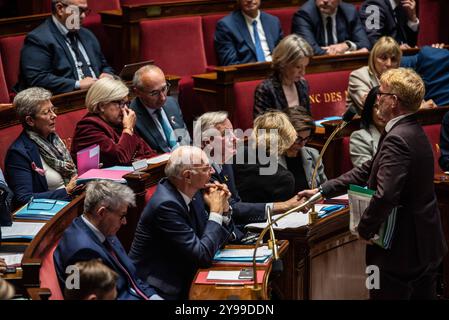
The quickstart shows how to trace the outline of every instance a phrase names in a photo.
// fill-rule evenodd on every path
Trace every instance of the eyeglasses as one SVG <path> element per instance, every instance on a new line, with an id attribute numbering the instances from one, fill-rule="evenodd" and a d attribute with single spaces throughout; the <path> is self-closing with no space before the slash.
<path id="1" fill-rule="evenodd" d="M 110 102 L 119 106 L 119 108 L 121 108 L 122 109 L 129 106 L 129 101 L 125 100 L 115 100 L 117 101 L 112 101 Z"/>
<path id="2" fill-rule="evenodd" d="M 306 143 L 311 139 L 311 135 L 308 136 L 303 138 L 299 136 L 297 136 L 297 139 L 295 141 L 296 144 Z"/>
<path id="3" fill-rule="evenodd" d="M 401 100 L 400 97 L 399 97 L 395 94 L 391 93 L 387 93 L 379 91 L 378 90 L 377 97 L 378 98 L 379 98 L 384 95 L 393 96 L 394 96 L 399 100 Z"/>
<path id="4" fill-rule="evenodd" d="M 192 171 L 199 172 L 197 171 L 207 172 L 207 173 L 211 171 L 212 170 L 212 166 L 210 164 L 206 164 L 201 166 L 195 167 L 194 168 L 193 166 Z"/>
<path id="5" fill-rule="evenodd" d="M 71 4 L 67 4 L 60 2 L 58 3 L 62 4 L 65 7 L 69 7 L 75 9 L 73 8 L 77 8 L 78 11 L 80 16 L 84 13 L 86 17 L 92 13 L 92 10 L 90 8 L 86 7 L 81 7 Z"/>
<path id="6" fill-rule="evenodd" d="M 149 95 L 147 96 L 155 97 L 159 96 L 162 92 L 165 96 L 167 94 L 169 90 L 171 85 L 167 82 L 160 90 L 154 90 L 146 94 Z"/>

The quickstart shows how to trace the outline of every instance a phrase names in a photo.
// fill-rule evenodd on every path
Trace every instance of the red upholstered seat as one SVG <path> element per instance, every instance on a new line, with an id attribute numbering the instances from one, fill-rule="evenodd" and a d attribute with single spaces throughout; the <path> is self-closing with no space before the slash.
<path id="1" fill-rule="evenodd" d="M 349 148 L 350 142 L 350 138 L 351 137 L 347 136 L 342 139 L 341 144 L 341 163 L 340 174 L 348 171 L 352 169 L 353 167 L 350 157 L 350 152 Z"/>
<path id="2" fill-rule="evenodd" d="M 218 64 L 214 43 L 214 36 L 217 22 L 227 14 L 224 13 L 221 14 L 206 15 L 202 17 L 202 24 L 204 40 L 205 52 L 208 67 L 209 66 L 214 66 Z"/>
<path id="3" fill-rule="evenodd" d="M 234 84 L 235 111 L 234 113 L 233 122 L 234 128 L 239 128 L 243 130 L 253 127 L 254 94 L 257 86 L 263 80 L 254 80 L 252 81 L 238 82 Z"/>
<path id="4" fill-rule="evenodd" d="M 265 10 L 266 12 L 279 18 L 281 23 L 282 29 L 285 37 L 291 33 L 292 21 L 293 16 L 295 12 L 299 10 L 298 6 L 294 6 L 296 7 L 288 7 L 284 8 L 272 9 Z"/>
<path id="5" fill-rule="evenodd" d="M 1 55 L 0 56 L 0 104 L 3 103 L 8 103 L 10 100 L 9 96 L 8 89 L 6 82 Z"/>
<path id="6" fill-rule="evenodd" d="M 138 5 L 142 4 L 161 3 L 168 3 L 185 2 L 185 0 L 120 0 L 121 4 L 124 5 Z M 190 0 L 190 2 L 197 1 L 204 1 L 202 0 Z"/>
<path id="7" fill-rule="evenodd" d="M 439 124 L 432 124 L 434 125 L 429 125 L 423 126 L 423 128 L 427 136 L 432 147 L 433 154 L 434 158 L 434 172 L 437 173 L 442 173 L 442 171 L 438 163 L 439 155 L 440 157 L 439 147 L 435 146 L 440 143 L 440 135 L 441 125 Z"/>
<path id="8" fill-rule="evenodd" d="M 47 252 L 42 258 L 41 267 L 39 272 L 40 286 L 42 288 L 49 288 L 52 294 L 49 299 L 52 300 L 63 300 L 63 295 L 59 284 L 57 275 L 54 264 L 53 254 L 59 242 L 56 242 Z"/>
<path id="9" fill-rule="evenodd" d="M 305 78 L 306 78 L 309 84 L 309 92 L 311 104 L 311 112 L 314 119 L 321 119 L 330 116 L 340 116 L 346 111 L 346 94 L 350 70 L 346 71 L 342 71 L 310 74 L 306 74 Z"/>
<path id="10" fill-rule="evenodd" d="M 154 185 L 152 186 L 146 190 L 145 199 L 145 203 L 149 203 L 148 202 L 151 198 L 155 192 L 157 187 L 157 185 Z"/>
<path id="11" fill-rule="evenodd" d="M 140 22 L 141 38 L 141 60 L 154 60 L 155 64 L 162 68 L 166 74 L 173 74 L 181 76 L 189 76 L 195 74 L 203 73 L 206 69 L 206 61 L 201 20 L 201 16 L 191 16 L 193 17 L 171 18 L 145 20 Z"/>
<path id="12" fill-rule="evenodd" d="M 56 130 L 58 134 L 65 144 L 68 149 L 71 150 L 71 145 L 76 125 L 87 112 L 87 108 L 78 110 L 58 115 L 56 122 Z"/>
<path id="13" fill-rule="evenodd" d="M 10 146 L 14 141 L 20 134 L 22 130 L 22 126 L 19 124 L 17 125 L 11 126 L 6 128 L 0 129 L 0 166 L 3 171 L 4 171 L 4 162 L 6 155 L 6 153 Z"/>
<path id="14" fill-rule="evenodd" d="M 20 67 L 20 53 L 24 43 L 25 35 L 19 35 L 10 37 L 0 38 L 0 51 L 3 61 L 3 66 L 5 75 L 6 83 L 9 92 L 11 93 L 13 87 L 17 82 L 19 77 Z"/>

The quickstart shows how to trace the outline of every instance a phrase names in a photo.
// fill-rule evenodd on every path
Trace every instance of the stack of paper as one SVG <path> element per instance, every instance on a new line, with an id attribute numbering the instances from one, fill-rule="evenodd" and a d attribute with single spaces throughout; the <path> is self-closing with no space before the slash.
<path id="1" fill-rule="evenodd" d="M 218 251 L 214 257 L 214 261 L 223 262 L 252 262 L 253 260 L 254 248 L 250 249 L 223 249 Z M 256 255 L 256 263 L 264 263 L 271 258 L 272 254 L 272 250 L 265 246 L 263 246 L 258 248 Z"/>
<path id="2" fill-rule="evenodd" d="M 70 203 L 66 201 L 47 199 L 32 199 L 29 203 L 25 205 L 17 211 L 14 215 L 16 219 L 42 220 L 49 220 L 68 204 Z"/>
<path id="3" fill-rule="evenodd" d="M 147 163 L 148 165 L 152 164 L 156 164 L 161 163 L 167 161 L 170 157 L 170 153 L 164 153 L 164 154 L 153 157 L 149 159 L 147 159 Z"/>
<path id="4" fill-rule="evenodd" d="M 111 167 L 113 168 L 97 169 L 91 169 L 79 176 L 77 180 L 77 184 L 84 184 L 90 181 L 95 180 L 110 180 L 119 183 L 126 184 L 126 179 L 123 178 L 123 176 L 133 171 L 132 167 L 125 167 L 119 168 Z"/>
<path id="5" fill-rule="evenodd" d="M 0 252 L 0 258 L 4 259 L 7 266 L 10 267 L 17 267 L 21 265 L 21 262 L 23 257 L 23 253 L 8 253 Z"/>
<path id="6" fill-rule="evenodd" d="M 19 241 L 25 241 L 32 240 L 40 230 L 45 224 L 45 223 L 20 222 L 13 222 L 12 226 L 6 227 L 1 227 L 2 241 L 12 241 L 10 242 Z"/>

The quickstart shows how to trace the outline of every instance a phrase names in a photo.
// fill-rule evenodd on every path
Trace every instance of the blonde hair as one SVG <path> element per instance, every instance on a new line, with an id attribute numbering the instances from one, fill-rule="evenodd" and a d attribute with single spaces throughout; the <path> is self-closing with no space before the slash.
<path id="1" fill-rule="evenodd" d="M 101 103 L 105 104 L 113 101 L 122 99 L 129 95 L 129 90 L 123 82 L 119 80 L 108 78 L 102 78 L 94 83 L 90 88 L 87 93 L 85 102 L 87 108 L 90 113 L 99 114 L 99 104 Z"/>
<path id="2" fill-rule="evenodd" d="M 375 68 L 375 59 L 380 56 L 385 54 L 396 58 L 399 64 L 401 60 L 402 56 L 402 52 L 398 43 L 391 37 L 383 36 L 375 43 L 370 53 L 368 63 L 369 69 L 373 74 L 377 76 L 377 72 Z"/>
<path id="3" fill-rule="evenodd" d="M 414 112 L 419 109 L 425 94 L 425 86 L 423 81 L 419 75 L 412 69 L 400 68 L 395 69 L 391 69 L 382 74 L 380 81 L 381 85 L 387 87 L 391 93 L 396 95 L 399 99 L 403 108 L 409 111 Z"/>
<path id="4" fill-rule="evenodd" d="M 270 150 L 270 145 L 277 142 L 277 148 L 278 155 L 282 155 L 290 148 L 297 138 L 297 134 L 295 129 L 285 113 L 278 111 L 269 111 L 257 117 L 254 121 L 254 125 L 252 135 L 253 140 L 258 148 L 266 148 L 266 152 L 269 153 L 274 150 Z"/>
<path id="5" fill-rule="evenodd" d="M 297 63 L 298 60 L 307 57 L 309 58 L 313 56 L 313 50 L 306 40 L 299 36 L 295 34 L 290 34 L 290 35 L 282 39 L 276 47 L 273 52 L 272 59 L 272 67 L 275 73 L 282 74 L 284 71 L 286 69 L 292 65 Z"/>

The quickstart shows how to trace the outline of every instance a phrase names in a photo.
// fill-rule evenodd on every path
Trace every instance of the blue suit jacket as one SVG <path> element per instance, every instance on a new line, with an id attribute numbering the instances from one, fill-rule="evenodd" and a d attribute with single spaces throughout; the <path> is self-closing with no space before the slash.
<path id="1" fill-rule="evenodd" d="M 322 18 L 319 10 L 314 0 L 308 0 L 295 14 L 292 21 L 292 33 L 295 33 L 303 37 L 312 47 L 316 55 L 322 55 L 327 53 L 321 47 L 326 45 L 325 40 L 325 30 L 323 26 Z M 349 40 L 356 44 L 357 49 L 365 48 L 370 49 L 371 47 L 367 36 L 356 9 L 354 5 L 342 2 L 341 2 L 338 8 L 336 19 L 338 44 L 339 43 Z"/>
<path id="2" fill-rule="evenodd" d="M 219 175 L 217 169 L 215 169 L 216 164 L 213 164 L 215 172 L 212 176 L 212 180 L 218 181 L 221 183 L 225 183 L 232 194 L 230 200 L 230 204 L 233 209 L 233 219 L 238 227 L 243 231 L 245 225 L 250 223 L 266 221 L 265 212 L 266 203 L 254 203 L 242 202 L 235 184 L 235 180 L 232 165 L 228 164 L 222 165 L 222 169 Z"/>
<path id="3" fill-rule="evenodd" d="M 426 100 L 431 99 L 439 106 L 449 106 L 449 50 L 433 48 L 429 46 L 425 46 L 421 48 L 419 53 L 413 56 L 407 56 L 402 58 L 401 63 L 401 67 L 412 68 L 422 77 L 425 84 L 426 91 L 425 98 Z"/>
<path id="4" fill-rule="evenodd" d="M 400 4 L 396 23 L 395 14 L 391 6 L 390 0 L 365 0 L 359 11 L 361 21 L 365 29 L 372 46 L 381 36 L 392 36 L 399 44 L 406 43 L 413 47 L 417 45 L 418 30 L 416 33 L 407 26 L 408 19 L 404 10 Z M 366 10 L 367 8 L 374 5 L 379 9 L 379 28 L 366 28 L 365 21 L 374 13 Z"/>
<path id="5" fill-rule="evenodd" d="M 142 213 L 135 235 L 130 252 L 130 256 L 136 266 L 139 276 L 150 284 L 159 289 L 158 294 L 167 299 L 186 299 L 192 281 L 197 269 L 210 267 L 215 254 L 220 247 L 225 244 L 230 235 L 230 231 L 226 227 L 208 219 L 208 213 L 205 209 L 202 195 L 199 191 L 192 200 L 195 208 L 195 215 L 190 214 L 184 200 L 181 195 L 168 179 L 162 179 L 159 183 L 156 191 Z"/>
<path id="6" fill-rule="evenodd" d="M 160 133 L 152 117 L 151 117 L 139 98 L 134 98 L 130 106 L 136 112 L 137 120 L 136 127 L 139 134 L 151 148 L 159 153 L 163 153 L 171 151 L 169 146 Z M 162 107 L 166 114 L 175 133 L 180 145 L 190 145 L 190 136 L 183 119 L 182 113 L 176 100 L 172 97 L 167 97 L 166 104 Z"/>
<path id="7" fill-rule="evenodd" d="M 128 278 L 115 261 L 112 255 L 104 245 L 80 217 L 74 220 L 69 228 L 64 233 L 54 253 L 54 261 L 61 288 L 64 288 L 64 282 L 67 276 L 65 272 L 67 266 L 72 265 L 80 261 L 86 261 L 100 258 L 104 264 L 116 272 L 119 276 L 116 284 L 117 288 L 117 299 L 124 300 L 140 300 L 140 298 L 130 291 L 130 286 Z M 131 276 L 138 287 L 142 291 L 149 297 L 157 293 L 156 291 L 141 280 L 137 278 L 135 268 L 117 237 L 114 236 L 106 238 L 122 265 Z"/>
<path id="8" fill-rule="evenodd" d="M 67 194 L 65 188 L 58 189 L 53 191 L 49 191 L 47 182 L 45 177 L 34 170 L 32 164 L 34 163 L 37 168 L 43 168 L 38 147 L 35 142 L 30 139 L 24 130 L 10 147 L 7 152 L 5 160 L 5 173 L 8 184 L 14 193 L 15 205 L 22 205 L 26 203 L 32 198 L 41 198 L 56 199 L 69 201 L 72 199 Z"/>
<path id="9" fill-rule="evenodd" d="M 16 91 L 20 91 L 29 87 L 37 86 L 45 88 L 56 94 L 74 91 L 78 76 L 74 60 L 66 43 L 64 38 L 50 17 L 42 24 L 27 35 L 21 53 L 19 82 L 16 86 Z M 104 57 L 98 41 L 92 32 L 85 28 L 81 28 L 79 31 L 80 40 L 84 47 L 90 60 L 91 67 L 97 77 L 102 73 L 114 73 L 113 69 L 109 66 Z"/>
<path id="10" fill-rule="evenodd" d="M 237 10 L 218 21 L 216 28 L 214 39 L 215 47 L 219 63 L 224 66 L 229 65 L 257 62 L 256 50 L 249 31 L 244 17 L 241 11 Z M 283 37 L 283 33 L 279 19 L 276 17 L 261 11 L 260 17 L 267 40 L 271 53 Z"/>

